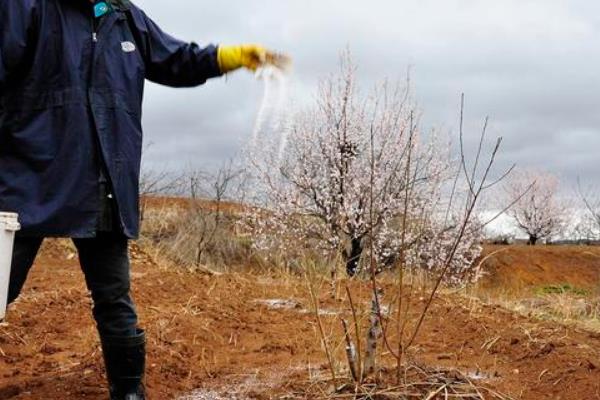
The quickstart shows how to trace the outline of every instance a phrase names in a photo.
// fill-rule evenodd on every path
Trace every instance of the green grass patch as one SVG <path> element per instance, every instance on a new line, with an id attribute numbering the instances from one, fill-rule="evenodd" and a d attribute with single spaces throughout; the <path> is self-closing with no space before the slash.
<path id="1" fill-rule="evenodd" d="M 559 294 L 571 294 L 579 296 L 587 296 L 590 294 L 588 290 L 572 286 L 573 285 L 566 283 L 559 284 L 549 285 L 543 286 L 536 289 L 536 294 L 540 295 Z"/>

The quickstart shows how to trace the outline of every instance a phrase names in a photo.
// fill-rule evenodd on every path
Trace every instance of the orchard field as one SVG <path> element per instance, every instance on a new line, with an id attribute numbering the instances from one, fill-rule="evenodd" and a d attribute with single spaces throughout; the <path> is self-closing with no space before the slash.
<path id="1" fill-rule="evenodd" d="M 363 398 L 352 395 L 350 374 L 345 363 L 341 318 L 351 320 L 346 285 L 352 290 L 356 307 L 371 300 L 369 280 L 339 278 L 332 294 L 327 274 L 310 278 L 291 271 L 278 271 L 254 266 L 222 272 L 176 268 L 145 241 L 132 246 L 134 295 L 141 315 L 141 323 L 149 332 L 148 389 L 150 399 L 324 399 Z M 413 384 L 422 383 L 422 388 L 395 385 L 394 358 L 380 347 L 377 373 L 362 384 L 378 399 L 459 398 L 456 392 L 471 393 L 471 398 L 540 399 L 591 399 L 600 397 L 600 338 L 598 290 L 600 275 L 599 249 L 593 247 L 491 246 L 484 248 L 484 254 L 496 253 L 485 262 L 486 275 L 477 287 L 461 290 L 442 290 L 435 298 L 421 333 L 407 356 L 407 372 Z M 0 399 L 106 399 L 99 340 L 89 310 L 90 303 L 74 251 L 67 241 L 47 241 L 22 298 L 11 308 L 7 321 L 0 326 Z M 335 387 L 319 330 L 319 322 L 325 333 L 337 372 Z M 415 315 L 426 299 L 413 295 Z M 388 278 L 381 278 L 384 300 Z M 317 298 L 319 319 L 315 312 L 313 295 Z M 429 391 L 432 397 L 421 396 L 422 390 Z M 169 207 L 178 207 L 176 200 Z"/>

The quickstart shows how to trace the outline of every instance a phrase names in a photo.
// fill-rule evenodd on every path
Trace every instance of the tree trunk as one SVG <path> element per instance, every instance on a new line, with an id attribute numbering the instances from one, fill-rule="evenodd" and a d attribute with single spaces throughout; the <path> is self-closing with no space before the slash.
<path id="1" fill-rule="evenodd" d="M 535 246 L 538 241 L 538 237 L 534 235 L 530 235 L 528 243 L 528 245 Z"/>
<path id="2" fill-rule="evenodd" d="M 379 317 L 381 312 L 379 306 L 381 299 L 380 294 L 382 293 L 377 288 L 373 295 L 370 318 L 370 326 L 367 337 L 367 346 L 365 352 L 365 356 L 363 368 L 363 377 L 368 377 L 372 375 L 376 372 L 377 345 L 382 335 L 381 321 Z"/>
<path id="3" fill-rule="evenodd" d="M 351 242 L 351 248 L 349 253 L 346 253 L 347 257 L 346 262 L 346 269 L 348 276 L 352 277 L 355 276 L 358 271 L 359 262 L 363 251 L 363 247 L 361 238 L 353 238 Z"/>

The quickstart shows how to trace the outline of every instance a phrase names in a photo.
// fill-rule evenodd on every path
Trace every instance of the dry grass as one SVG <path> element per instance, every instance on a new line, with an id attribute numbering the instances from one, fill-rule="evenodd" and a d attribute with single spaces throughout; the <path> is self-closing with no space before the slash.
<path id="1" fill-rule="evenodd" d="M 364 400 L 429 400 L 452 399 L 481 400 L 511 400 L 513 398 L 487 387 L 479 385 L 475 382 L 476 377 L 472 377 L 456 369 L 429 368 L 413 363 L 403 369 L 404 382 L 400 384 L 388 384 L 384 381 L 377 383 L 366 383 L 362 384 L 348 383 L 332 386 L 332 382 L 325 380 L 314 380 L 309 384 L 307 392 L 313 399 L 328 400 L 341 399 Z"/>
<path id="2" fill-rule="evenodd" d="M 164 199 L 164 201 L 154 201 L 148 203 L 142 227 L 142 234 L 139 242 L 143 249 L 162 265 L 203 273 L 252 272 L 267 274 L 276 274 L 285 280 L 287 275 L 296 276 L 303 275 L 308 265 L 316 267 L 323 276 L 331 276 L 331 263 L 337 264 L 339 260 L 323 260 L 322 255 L 311 246 L 303 245 L 294 249 L 294 254 L 277 251 L 260 251 L 253 246 L 251 237 L 240 228 L 240 222 L 243 217 L 244 209 L 239 205 L 224 202 L 219 203 L 203 200 L 181 199 Z"/>
<path id="3" fill-rule="evenodd" d="M 477 298 L 487 304 L 496 304 L 525 316 L 577 327 L 600 333 L 600 283 L 594 275 L 600 261 L 600 251 L 597 247 L 565 246 L 512 246 L 496 248 L 492 246 L 489 250 L 489 254 L 482 259 L 482 264 L 490 264 L 483 268 L 492 270 L 495 276 L 486 279 L 480 284 L 462 291 L 467 297 Z"/>
<path id="4" fill-rule="evenodd" d="M 142 236 L 140 242 L 153 257 L 162 261 L 192 270 L 207 271 L 231 271 L 237 268 L 260 267 L 261 263 L 252 249 L 250 241 L 245 237 L 236 233 L 237 216 L 230 212 L 224 212 L 213 205 L 201 201 L 195 202 L 191 201 L 174 205 L 165 203 L 157 207 L 148 207 L 142 227 Z"/>
<path id="5" fill-rule="evenodd" d="M 522 315 L 540 320 L 556 322 L 562 324 L 576 327 L 595 332 L 600 332 L 600 291 L 595 290 L 591 291 L 576 288 L 566 285 L 549 285 L 538 287 L 528 287 L 505 289 L 501 288 L 493 289 L 476 287 L 466 289 L 460 292 L 468 298 L 476 299 L 486 304 L 495 304 Z"/>

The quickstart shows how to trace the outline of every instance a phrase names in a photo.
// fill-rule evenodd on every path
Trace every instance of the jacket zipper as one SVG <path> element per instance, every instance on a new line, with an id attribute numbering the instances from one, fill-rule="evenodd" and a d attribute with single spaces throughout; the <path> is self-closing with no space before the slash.
<path id="1" fill-rule="evenodd" d="M 98 135 L 97 128 L 96 129 L 96 139 L 99 161 L 101 165 L 101 169 L 100 174 L 106 182 L 99 182 L 100 185 L 104 184 L 108 186 L 111 190 L 108 191 L 107 196 L 110 202 L 114 199 L 114 188 L 110 183 L 110 178 L 102 150 L 100 139 Z M 91 64 L 88 82 L 88 90 L 92 89 L 95 61 L 95 56 L 98 39 L 98 30 L 101 24 L 92 14 L 91 20 L 92 36 Z M 118 219 L 120 227 L 124 232 L 124 224 L 117 204 L 117 209 L 110 211 L 115 213 Z M 92 118 L 95 118 L 93 112 L 91 98 L 89 98 L 90 106 L 90 111 L 92 115 Z M 105 201 L 103 198 L 101 201 Z M 99 217 L 103 219 L 103 216 Z"/>
<path id="2" fill-rule="evenodd" d="M 92 41 L 94 44 L 97 43 L 98 39 L 97 33 L 98 29 L 98 20 L 92 14 L 91 19 L 92 37 Z"/>

